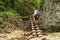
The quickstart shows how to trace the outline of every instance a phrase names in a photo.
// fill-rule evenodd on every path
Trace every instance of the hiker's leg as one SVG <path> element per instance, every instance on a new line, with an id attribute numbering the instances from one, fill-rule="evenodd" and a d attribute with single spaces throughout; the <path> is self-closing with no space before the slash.
<path id="1" fill-rule="evenodd" d="M 33 19 L 35 22 L 35 17 L 33 15 Z"/>

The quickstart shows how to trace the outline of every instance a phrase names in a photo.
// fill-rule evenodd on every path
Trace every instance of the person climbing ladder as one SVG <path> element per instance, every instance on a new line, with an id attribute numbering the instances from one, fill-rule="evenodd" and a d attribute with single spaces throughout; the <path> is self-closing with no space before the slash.
<path id="1" fill-rule="evenodd" d="M 33 13 L 34 20 L 34 24 L 38 24 L 38 20 L 40 15 L 38 10 L 36 6 L 34 9 L 34 15 Z"/>

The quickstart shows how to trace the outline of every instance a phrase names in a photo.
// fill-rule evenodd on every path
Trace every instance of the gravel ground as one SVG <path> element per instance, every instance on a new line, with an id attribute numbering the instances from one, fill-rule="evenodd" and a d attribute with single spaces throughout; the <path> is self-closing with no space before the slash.
<path id="1" fill-rule="evenodd" d="M 53 33 L 51 34 L 47 35 L 49 36 L 43 36 L 40 38 L 38 37 L 30 39 L 31 40 L 43 40 L 41 39 L 46 38 L 48 40 L 60 40 L 60 33 Z"/>
<path id="2" fill-rule="evenodd" d="M 48 40 L 60 40 L 60 37 L 56 37 L 58 36 L 54 37 L 50 36 L 44 37 L 44 36 L 40 38 L 38 37 L 30 39 L 31 40 L 43 40 L 41 39 L 46 38 Z"/>
<path id="3" fill-rule="evenodd" d="M 44 36 L 43 34 L 42 37 L 39 38 L 39 37 L 36 37 L 36 38 L 31 38 L 30 40 L 42 40 L 43 38 L 46 38 L 47 40 L 60 40 L 60 33 L 52 33 L 52 34 L 48 34 L 47 36 L 46 35 Z M 16 40 L 18 40 L 18 39 L 16 39 L 17 36 L 19 38 L 22 34 L 20 35 L 20 33 L 22 33 L 23 32 L 18 31 L 14 33 L 14 32 L 10 34 L 0 34 L 0 40 L 7 40 L 10 39 L 13 40 L 13 39 L 10 38 L 14 38 L 14 40 L 16 39 Z M 20 38 L 19 40 L 21 40 Z"/>

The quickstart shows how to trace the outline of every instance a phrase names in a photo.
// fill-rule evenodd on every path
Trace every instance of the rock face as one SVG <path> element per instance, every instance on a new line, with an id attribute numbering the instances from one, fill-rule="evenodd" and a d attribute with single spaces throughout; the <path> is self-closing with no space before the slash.
<path id="1" fill-rule="evenodd" d="M 57 26 L 59 27 L 60 25 L 60 0 L 42 0 L 44 1 L 43 4 L 42 10 L 43 16 L 43 17 L 45 20 L 45 25 L 54 26 L 58 27 Z M 60 30 L 60 29 L 59 28 L 59 30 Z"/>

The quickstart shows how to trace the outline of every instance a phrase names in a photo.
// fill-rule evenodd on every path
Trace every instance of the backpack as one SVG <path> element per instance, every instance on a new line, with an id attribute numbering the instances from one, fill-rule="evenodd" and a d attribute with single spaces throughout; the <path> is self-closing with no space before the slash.
<path id="1" fill-rule="evenodd" d="M 40 14 L 39 10 L 38 12 L 37 10 L 37 14 L 35 15 L 38 19 L 40 15 Z"/>
<path id="2" fill-rule="evenodd" d="M 36 15 L 39 15 L 40 17 L 40 12 L 38 10 Z"/>

